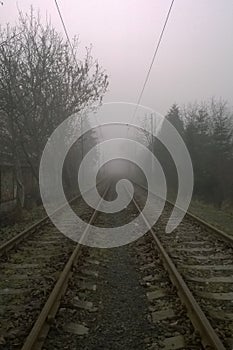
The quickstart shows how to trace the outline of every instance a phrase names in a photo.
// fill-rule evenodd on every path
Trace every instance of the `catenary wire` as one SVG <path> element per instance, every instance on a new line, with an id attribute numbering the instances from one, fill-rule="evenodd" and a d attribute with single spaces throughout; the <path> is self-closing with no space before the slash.
<path id="1" fill-rule="evenodd" d="M 131 122 L 132 122 L 135 117 L 137 110 L 142 98 L 147 82 L 148 82 L 151 71 L 156 57 L 158 53 L 159 48 L 162 41 L 167 24 L 173 7 L 175 0 L 172 0 L 167 14 L 166 17 L 162 30 L 160 34 L 158 42 L 155 49 L 154 53 L 152 57 L 151 63 L 150 65 L 144 81 L 143 86 L 139 95 L 134 111 Z M 129 130 L 129 127 L 128 128 Z"/>

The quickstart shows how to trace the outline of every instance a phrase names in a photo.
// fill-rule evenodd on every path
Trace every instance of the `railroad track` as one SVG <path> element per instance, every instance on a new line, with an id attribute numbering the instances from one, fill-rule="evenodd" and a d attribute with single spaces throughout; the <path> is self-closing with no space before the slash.
<path id="1" fill-rule="evenodd" d="M 11 349 L 34 350 L 75 349 L 79 348 L 90 349 L 182 349 L 220 349 L 230 348 L 226 334 L 212 324 L 212 319 L 208 320 L 205 314 L 206 310 L 192 285 L 193 281 L 186 279 L 183 273 L 183 265 L 172 259 L 178 258 L 167 254 L 167 248 L 175 255 L 176 251 L 171 248 L 171 234 L 168 241 L 161 234 L 169 214 L 166 210 L 160 221 L 153 229 L 148 229 L 148 233 L 137 241 L 123 247 L 105 250 L 89 248 L 69 243 L 72 251 L 60 271 L 55 284 L 50 284 L 54 287 L 46 292 L 44 298 L 31 319 L 20 319 L 25 329 L 21 336 L 12 334 L 7 343 L 1 348 L 5 350 Z M 130 221 L 137 215 L 143 205 L 145 192 L 140 191 L 128 207 L 117 215 L 101 213 L 95 210 L 92 214 L 84 215 L 90 217 L 89 222 L 100 227 L 114 227 Z M 111 200 L 113 188 L 105 192 Z M 44 277 L 47 272 L 41 270 L 38 277 Z M 147 219 L 143 217 L 143 224 L 147 223 Z M 20 299 L 19 306 L 24 305 Z M 12 312 L 8 318 L 11 322 Z M 159 240 L 163 240 L 164 248 Z M 195 283 L 203 284 L 203 280 Z"/>
<path id="2" fill-rule="evenodd" d="M 37 221 L 33 224 L 22 231 L 19 232 L 15 234 L 11 238 L 4 241 L 1 238 L 0 251 L 0 257 L 6 255 L 7 255 L 8 251 L 9 251 L 15 247 L 18 247 L 18 245 L 30 236 L 34 234 L 34 233 L 38 233 L 41 228 L 45 225 L 50 224 L 50 217 L 46 214 L 41 220 Z M 77 202 L 77 200 L 81 200 L 82 196 L 80 194 L 69 200 L 69 204 L 72 205 L 72 204 Z M 59 215 L 63 211 L 61 210 L 67 206 L 67 205 L 68 204 L 64 204 L 53 213 L 53 215 Z M 103 180 L 98 182 L 97 186 L 101 189 L 102 186 L 104 181 Z M 92 189 L 90 188 L 89 192 Z"/>
<path id="3" fill-rule="evenodd" d="M 159 240 L 161 246 L 180 274 L 195 298 L 215 332 L 221 340 L 226 349 L 233 349 L 233 248 L 233 237 L 228 235 L 190 213 L 187 213 L 181 224 L 170 234 L 164 234 L 166 225 L 173 209 L 173 204 L 167 201 L 162 215 L 153 230 L 156 239 Z M 140 186 L 141 195 L 138 199 L 140 207 L 140 200 L 145 197 L 145 189 Z M 219 347 L 215 346 L 216 350 Z"/>
<path id="4" fill-rule="evenodd" d="M 48 215 L 45 215 L 43 218 L 28 227 L 22 231 L 19 232 L 15 234 L 11 238 L 1 242 L 0 249 L 0 257 L 5 255 L 12 249 L 17 246 L 31 235 L 38 232 L 44 225 L 50 224 L 50 219 Z M 66 204 L 60 208 L 57 209 L 54 213 L 54 215 L 59 215 L 63 208 Z M 78 200 L 81 196 L 79 195 L 68 202 L 71 204 Z"/>
<path id="5" fill-rule="evenodd" d="M 13 244 L 12 239 L 5 243 L 2 247 L 0 262 L 0 273 L 1 277 L 0 288 L 0 349 L 16 349 L 21 347 L 33 324 L 41 310 L 66 263 L 76 244 L 67 238 L 58 231 L 49 220 L 46 216 L 45 218 L 13 238 Z M 72 207 L 84 220 L 88 221 L 93 213 L 93 209 L 89 208 L 83 200 L 79 196 L 72 201 Z M 55 214 L 61 215 L 62 208 Z"/>
<path id="6" fill-rule="evenodd" d="M 77 246 L 33 327 L 24 345 L 21 350 L 38 349 L 64 349 L 64 343 L 67 349 L 85 348 L 90 349 L 104 348 L 109 349 L 201 349 L 202 345 L 214 349 L 224 349 L 223 345 L 195 301 L 190 291 L 158 242 L 153 230 L 149 230 L 149 234 L 128 246 L 106 250 L 90 249 L 83 260 L 77 259 L 80 253 L 80 246 Z M 107 225 L 113 227 L 133 218 L 140 209 L 135 199 L 127 208 L 127 213 L 121 212 L 118 216 L 93 213 L 91 221 L 101 227 Z M 182 284 L 183 292 L 178 288 L 178 284 Z M 169 273 L 163 268 L 164 263 Z"/>

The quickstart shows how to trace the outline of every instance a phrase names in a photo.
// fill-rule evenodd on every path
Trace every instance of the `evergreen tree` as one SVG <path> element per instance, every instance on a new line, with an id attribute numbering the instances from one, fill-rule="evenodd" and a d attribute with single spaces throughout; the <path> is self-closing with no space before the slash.
<path id="1" fill-rule="evenodd" d="M 173 125 L 181 136 L 184 137 L 184 126 L 183 121 L 182 121 L 179 107 L 177 104 L 173 104 L 168 113 L 166 116 L 167 120 Z"/>
<path id="2" fill-rule="evenodd" d="M 194 169 L 194 194 L 201 198 L 221 207 L 224 200 L 229 199 L 229 189 L 232 188 L 232 177 L 229 169 L 233 169 L 232 152 L 232 118 L 226 103 L 220 100 L 216 102 L 213 98 L 210 103 L 195 104 L 187 106 L 184 111 L 183 116 L 185 120 L 185 141 L 190 153 Z"/>

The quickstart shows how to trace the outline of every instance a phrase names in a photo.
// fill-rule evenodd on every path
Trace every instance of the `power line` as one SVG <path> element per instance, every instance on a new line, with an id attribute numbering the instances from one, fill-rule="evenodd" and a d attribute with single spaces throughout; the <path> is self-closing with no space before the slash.
<path id="1" fill-rule="evenodd" d="M 162 40 L 167 24 L 170 16 L 173 5 L 175 0 L 172 0 L 172 1 L 167 14 L 164 25 L 163 26 L 156 48 L 153 55 L 152 60 L 147 73 L 142 89 L 138 98 L 137 103 L 132 119 L 133 120 L 137 111 L 139 105 L 147 83 L 156 57 Z"/>
<path id="2" fill-rule="evenodd" d="M 159 40 L 157 45 L 153 56 L 152 59 L 148 72 L 146 76 L 146 78 L 144 82 L 142 90 L 139 96 L 137 104 L 139 104 L 141 100 L 143 93 L 145 89 L 145 87 L 149 78 L 149 76 L 157 54 L 162 40 L 167 23 L 173 6 L 175 0 L 172 0 L 169 10 L 167 14 L 166 18 L 162 31 L 160 35 Z"/>
<path id="3" fill-rule="evenodd" d="M 68 42 L 71 48 L 72 52 L 72 54 L 77 64 L 77 60 L 75 55 L 73 46 L 69 37 L 67 29 L 61 13 L 59 6 L 57 2 L 57 0 L 53 0 L 55 1 L 55 3 L 59 16 L 62 23 L 63 28 Z"/>
<path id="4" fill-rule="evenodd" d="M 57 0 L 54 0 L 55 2 L 56 7 L 61 21 L 62 23 L 63 28 L 67 38 L 67 40 L 71 48 L 72 52 L 73 55 L 76 62 L 77 65 L 77 60 L 75 55 L 73 46 L 69 37 L 69 35 L 64 21 L 62 16 L 61 11 L 57 2 Z M 102 130 L 100 126 L 100 131 L 103 139 L 103 137 Z"/>
<path id="5" fill-rule="evenodd" d="M 67 38 L 67 40 L 71 48 L 73 57 L 74 57 L 76 64 L 78 65 L 75 53 L 74 54 L 74 49 L 70 39 L 69 36 L 65 23 L 62 16 L 61 11 L 57 2 L 57 0 L 54 0 L 60 19 L 61 20 L 64 31 Z M 104 139 L 102 131 L 102 127 L 100 125 L 99 128 L 103 141 Z M 96 116 L 95 117 L 98 125 L 98 122 Z M 81 118 L 82 120 L 82 117 Z"/>

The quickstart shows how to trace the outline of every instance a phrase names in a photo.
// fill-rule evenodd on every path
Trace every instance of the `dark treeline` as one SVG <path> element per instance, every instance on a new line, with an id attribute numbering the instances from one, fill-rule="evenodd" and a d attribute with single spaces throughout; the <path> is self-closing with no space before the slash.
<path id="1" fill-rule="evenodd" d="M 182 137 L 190 153 L 193 165 L 194 173 L 194 196 L 209 203 L 211 203 L 220 208 L 225 204 L 231 205 L 233 202 L 233 143 L 232 135 L 233 131 L 233 113 L 226 102 L 221 100 L 217 100 L 213 98 L 211 101 L 207 102 L 188 104 L 182 109 L 175 104 L 171 107 L 166 117 L 176 128 Z M 156 149 L 158 157 L 164 167 L 170 189 L 177 186 L 177 178 L 175 166 L 164 147 L 156 140 L 157 144 Z"/>

